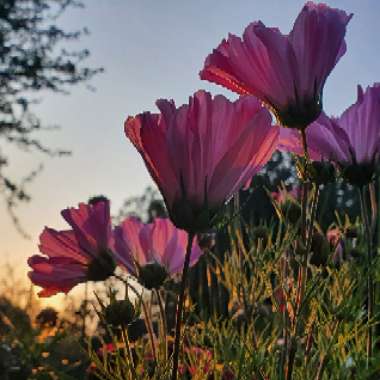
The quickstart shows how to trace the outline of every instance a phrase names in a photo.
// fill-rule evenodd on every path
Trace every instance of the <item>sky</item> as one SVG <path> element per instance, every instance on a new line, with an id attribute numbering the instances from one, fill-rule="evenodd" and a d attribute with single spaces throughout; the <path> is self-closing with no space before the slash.
<path id="1" fill-rule="evenodd" d="M 82 29 L 85 25 L 91 33 L 78 42 L 68 45 L 74 48 L 88 48 L 91 53 L 88 65 L 105 67 L 105 71 L 90 82 L 97 90 L 91 93 L 83 84 L 70 89 L 70 95 L 44 94 L 39 96 L 40 102 L 34 110 L 44 123 L 62 126 L 60 130 L 40 133 L 38 137 L 48 146 L 72 150 L 71 157 L 51 159 L 41 154 L 26 154 L 8 147 L 3 147 L 10 152 L 10 164 L 7 173 L 19 179 L 43 163 L 44 169 L 29 187 L 33 200 L 19 207 L 17 213 L 31 240 L 23 239 L 14 227 L 0 199 L 0 266 L 8 262 L 26 279 L 26 258 L 38 252 L 38 236 L 45 225 L 58 229 L 66 227 L 59 211 L 69 206 L 74 206 L 96 194 L 104 194 L 112 200 L 112 211 L 115 215 L 125 199 L 140 194 L 152 182 L 138 154 L 124 136 L 123 123 L 127 116 L 141 112 L 156 110 L 154 103 L 157 98 L 172 98 L 179 104 L 185 103 L 190 95 L 201 87 L 215 94 L 222 93 L 232 99 L 236 96 L 228 91 L 199 79 L 198 74 L 206 57 L 229 32 L 240 36 L 250 22 L 260 20 L 269 26 L 278 26 L 283 33 L 288 33 L 304 2 L 296 0 L 160 0 L 84 0 L 85 8 L 70 10 L 59 21 L 61 26 L 68 30 Z M 347 51 L 327 80 L 324 93 L 324 108 L 327 113 L 337 115 L 356 100 L 356 84 L 368 85 L 380 80 L 379 64 L 380 2 L 376 0 L 332 0 L 325 3 L 355 14 L 347 29 Z M 0 271 L 0 276 L 7 276 L 6 271 Z"/>

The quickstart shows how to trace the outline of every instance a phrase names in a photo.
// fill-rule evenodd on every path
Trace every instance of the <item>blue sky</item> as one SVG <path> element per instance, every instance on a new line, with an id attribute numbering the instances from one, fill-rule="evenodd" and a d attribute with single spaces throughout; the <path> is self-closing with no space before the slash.
<path id="1" fill-rule="evenodd" d="M 12 161 L 7 173 L 19 177 L 43 163 L 45 168 L 30 188 L 33 198 L 32 202 L 19 208 L 18 212 L 22 222 L 33 239 L 25 241 L 19 236 L 5 212 L 4 206 L 0 203 L 2 237 L 0 248 L 0 262 L 9 261 L 16 263 L 21 273 L 26 273 L 26 258 L 37 251 L 38 236 L 45 224 L 58 229 L 65 226 L 59 215 L 61 209 L 87 199 L 94 194 L 104 194 L 111 198 L 115 214 L 125 198 L 139 194 L 151 181 L 138 154 L 124 136 L 122 123 L 128 115 L 155 109 L 154 103 L 157 98 L 173 98 L 178 103 L 186 102 L 189 95 L 201 87 L 215 94 L 222 93 L 233 99 L 235 95 L 216 86 L 199 80 L 198 74 L 208 53 L 230 32 L 240 35 L 248 23 L 259 19 L 269 26 L 278 26 L 284 34 L 289 31 L 304 2 L 296 0 L 194 0 L 190 1 L 168 0 L 86 0 L 84 9 L 69 11 L 60 21 L 66 29 L 76 29 L 87 26 L 91 34 L 72 46 L 89 48 L 92 54 L 87 64 L 104 66 L 105 71 L 90 83 L 96 87 L 96 92 L 90 92 L 83 86 L 73 88 L 69 96 L 45 94 L 35 110 L 45 123 L 61 125 L 62 129 L 54 132 L 41 132 L 40 137 L 48 145 L 72 150 L 72 157 L 51 160 L 39 154 L 28 155 L 9 149 Z M 339 114 L 356 99 L 356 84 L 368 85 L 380 79 L 379 64 L 380 2 L 375 0 L 338 0 L 325 2 L 354 14 L 347 31 L 347 51 L 327 81 L 324 94 L 324 106 L 327 114 Z"/>

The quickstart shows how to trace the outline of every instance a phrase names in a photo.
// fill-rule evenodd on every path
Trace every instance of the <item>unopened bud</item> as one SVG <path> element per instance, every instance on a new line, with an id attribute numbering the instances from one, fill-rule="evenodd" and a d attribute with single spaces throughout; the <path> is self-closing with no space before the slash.
<path id="1" fill-rule="evenodd" d="M 301 208 L 299 204 L 294 201 L 290 200 L 286 200 L 281 206 L 281 210 L 287 222 L 288 222 L 293 225 L 295 225 L 299 220 L 301 216 Z"/>
<path id="2" fill-rule="evenodd" d="M 314 232 L 312 239 L 312 244 L 311 249 L 313 254 L 312 255 L 310 259 L 310 263 L 314 265 L 319 266 L 326 265 L 328 258 L 330 254 L 330 248 L 329 243 L 325 236 L 318 232 Z"/>
<path id="3" fill-rule="evenodd" d="M 102 195 L 97 195 L 99 196 L 94 196 L 90 198 L 89 198 L 88 202 L 90 205 L 94 205 L 98 203 L 99 202 L 109 202 L 109 199 L 106 197 Z"/>
<path id="4" fill-rule="evenodd" d="M 197 235 L 198 241 L 198 245 L 199 245 L 201 249 L 210 250 L 215 246 L 216 242 L 214 233 L 203 233 Z"/>
<path id="5" fill-rule="evenodd" d="M 317 161 L 312 161 L 308 166 L 307 174 L 310 180 L 318 185 L 324 185 L 335 181 L 336 174 L 335 172 L 335 168 L 330 162 L 322 161 L 321 162 Z"/>
<path id="6" fill-rule="evenodd" d="M 117 300 L 113 302 L 104 309 L 104 318 L 107 323 L 108 324 L 114 327 L 116 327 L 130 324 L 136 317 L 134 305 L 127 299 L 125 300 Z"/>

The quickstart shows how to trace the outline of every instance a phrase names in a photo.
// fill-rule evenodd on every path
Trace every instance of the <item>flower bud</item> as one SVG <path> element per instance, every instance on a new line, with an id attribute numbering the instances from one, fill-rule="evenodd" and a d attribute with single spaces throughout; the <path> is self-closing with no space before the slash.
<path id="1" fill-rule="evenodd" d="M 97 204 L 99 202 L 109 202 L 108 198 L 107 197 L 102 195 L 97 195 L 99 196 L 94 196 L 90 198 L 89 197 L 88 204 L 93 205 Z"/>
<path id="2" fill-rule="evenodd" d="M 117 327 L 130 324 L 136 317 L 134 305 L 127 299 L 125 300 L 116 300 L 109 305 L 104 309 L 104 318 L 107 323 L 108 324 L 114 327 Z"/>
<path id="3" fill-rule="evenodd" d="M 153 289 L 159 289 L 164 283 L 168 276 L 168 272 L 167 272 L 166 268 L 157 263 L 153 262 L 147 264 L 143 266 L 139 269 L 139 276 L 138 280 L 144 287 L 150 290 Z"/>
<path id="4" fill-rule="evenodd" d="M 56 326 L 58 318 L 58 313 L 54 308 L 50 307 L 45 307 L 36 317 L 36 323 L 38 324 L 40 328 L 47 327 L 52 327 Z"/>
<path id="5" fill-rule="evenodd" d="M 290 200 L 286 200 L 281 206 L 281 211 L 284 216 L 286 221 L 293 225 L 295 225 L 299 220 L 301 216 L 301 208 L 299 204 L 294 201 Z"/>
<path id="6" fill-rule="evenodd" d="M 198 234 L 198 243 L 201 249 L 207 250 L 211 250 L 215 245 L 216 243 L 215 233 L 200 233 L 202 234 Z"/>
<path id="7" fill-rule="evenodd" d="M 324 161 L 318 162 L 320 161 L 312 161 L 308 166 L 307 170 L 307 174 L 310 180 L 318 185 L 324 185 L 335 181 L 335 167 L 330 162 Z"/>
<path id="8" fill-rule="evenodd" d="M 329 243 L 325 236 L 318 232 L 314 232 L 312 239 L 312 242 L 311 249 L 313 253 L 310 259 L 310 263 L 317 266 L 321 266 L 326 265 L 328 258 L 330 254 L 330 248 Z"/>

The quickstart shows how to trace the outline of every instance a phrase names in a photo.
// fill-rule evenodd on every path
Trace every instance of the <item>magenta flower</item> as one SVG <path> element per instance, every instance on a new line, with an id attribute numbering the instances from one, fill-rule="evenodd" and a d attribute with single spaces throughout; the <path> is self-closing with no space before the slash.
<path id="1" fill-rule="evenodd" d="M 311 158 L 318 161 L 332 161 L 341 169 L 344 177 L 353 184 L 362 185 L 371 181 L 377 164 L 380 158 L 380 84 L 375 84 L 364 92 L 358 85 L 358 100 L 351 106 L 338 118 L 329 118 L 323 114 L 306 130 L 306 136 Z M 302 151 L 302 143 L 297 131 L 281 129 L 279 149 L 290 151 L 299 155 Z"/>
<path id="2" fill-rule="evenodd" d="M 276 28 L 266 27 L 261 21 L 252 23 L 245 29 L 242 39 L 232 34 L 217 47 L 207 58 L 203 69 L 200 73 L 201 78 L 221 85 L 239 94 L 249 94 L 257 96 L 272 110 L 281 124 L 287 127 L 303 129 L 318 117 L 322 109 L 322 95 L 324 84 L 328 76 L 346 49 L 344 38 L 347 24 L 352 16 L 338 9 L 331 8 L 324 4 L 316 4 L 308 1 L 297 18 L 292 30 L 288 35 L 284 35 Z"/>
<path id="3" fill-rule="evenodd" d="M 336 119 L 330 118 L 322 112 L 319 118 L 308 127 L 306 131 L 306 136 L 308 148 L 308 153 L 310 158 L 315 161 L 336 161 L 343 157 L 347 156 L 349 153 L 347 149 L 348 145 L 347 135 L 337 124 Z M 280 128 L 279 149 L 282 150 L 291 152 L 301 156 L 303 155 L 303 147 L 300 133 L 296 130 L 284 128 Z"/>
<path id="4" fill-rule="evenodd" d="M 110 215 L 110 207 L 108 199 L 95 200 L 93 204 L 80 203 L 78 208 L 69 208 L 62 211 L 62 216 L 71 226 L 72 230 L 59 231 L 46 227 L 40 236 L 39 250 L 43 255 L 36 255 L 29 258 L 28 263 L 32 270 L 28 274 L 33 283 L 43 288 L 38 295 L 42 297 L 47 297 L 60 292 L 68 293 L 78 283 L 89 281 L 101 281 L 112 275 L 115 265 L 112 257 L 113 239 Z"/>
<path id="5" fill-rule="evenodd" d="M 151 175 L 157 184 L 164 198 L 170 217 L 177 227 L 193 232 L 199 232 L 209 229 L 217 211 L 227 201 L 259 171 L 270 158 L 277 145 L 278 128 L 271 125 L 271 116 L 255 97 L 244 97 L 232 103 L 222 95 L 213 97 L 205 91 L 199 91 L 190 98 L 189 104 L 176 108 L 174 101 L 158 100 L 157 105 L 162 114 L 152 114 L 148 112 L 127 119 L 125 123 L 125 132 L 142 156 Z"/>
<path id="6" fill-rule="evenodd" d="M 165 279 L 167 275 L 172 276 L 182 271 L 184 264 L 187 240 L 187 232 L 176 228 L 169 219 L 156 218 L 153 223 L 145 224 L 135 217 L 129 217 L 114 230 L 115 242 L 115 260 L 132 275 L 137 278 L 145 285 L 149 288 L 159 287 Z M 202 253 L 197 241 L 193 241 L 190 262 L 190 266 L 194 265 L 198 260 Z M 154 272 L 154 279 L 149 280 L 147 277 Z"/>

